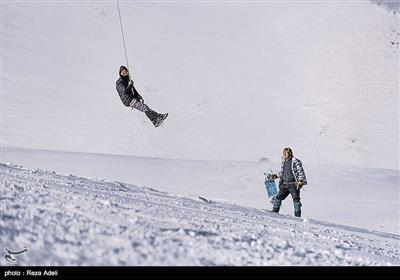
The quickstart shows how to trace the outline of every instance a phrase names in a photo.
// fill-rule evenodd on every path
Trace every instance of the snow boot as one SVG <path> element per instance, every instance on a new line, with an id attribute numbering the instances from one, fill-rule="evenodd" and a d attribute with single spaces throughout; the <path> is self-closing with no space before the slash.
<path id="1" fill-rule="evenodd" d="M 164 114 L 159 114 L 156 112 L 150 109 L 149 110 L 145 112 L 146 116 L 150 119 L 154 126 L 157 127 L 165 120 L 168 115 L 168 113 Z"/>
<path id="2" fill-rule="evenodd" d="M 294 215 L 297 217 L 301 217 L 301 207 L 302 205 L 300 201 L 295 201 L 294 204 Z"/>
<path id="3" fill-rule="evenodd" d="M 273 203 L 273 207 L 272 212 L 279 213 L 280 208 L 281 204 L 281 200 L 277 200 L 275 199 Z"/>
<path id="4" fill-rule="evenodd" d="M 155 126 L 157 127 L 162 124 L 163 121 L 167 118 L 168 114 L 169 113 L 163 114 L 158 114 L 157 112 L 157 122 Z"/>

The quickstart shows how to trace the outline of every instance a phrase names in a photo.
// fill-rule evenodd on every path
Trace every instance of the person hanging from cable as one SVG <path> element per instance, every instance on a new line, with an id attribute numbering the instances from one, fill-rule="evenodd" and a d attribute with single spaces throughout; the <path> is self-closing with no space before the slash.
<path id="1" fill-rule="evenodd" d="M 148 117 L 155 127 L 161 125 L 168 115 L 168 113 L 164 114 L 160 114 L 151 109 L 145 104 L 143 99 L 134 86 L 132 81 L 130 75 L 128 68 L 122 65 L 119 70 L 119 78 L 116 82 L 116 89 L 118 93 L 121 100 L 125 106 L 133 108 L 145 113 L 147 117 Z"/>
<path id="2" fill-rule="evenodd" d="M 144 112 L 154 125 L 156 127 L 162 124 L 168 115 L 168 113 L 164 114 L 160 114 L 152 110 L 145 104 L 143 99 L 137 91 L 134 86 L 128 69 L 129 67 L 127 51 L 124 34 L 121 13 L 119 4 L 118 0 L 117 1 L 117 5 L 120 24 L 122 38 L 126 61 L 128 67 L 122 65 L 119 70 L 119 78 L 116 82 L 116 89 L 122 101 L 125 106 L 134 108 L 142 112 Z"/>

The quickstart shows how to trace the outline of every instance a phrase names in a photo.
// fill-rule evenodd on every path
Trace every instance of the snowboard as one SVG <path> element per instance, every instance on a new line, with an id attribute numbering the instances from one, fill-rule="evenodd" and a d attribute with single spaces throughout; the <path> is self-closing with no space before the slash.
<path id="1" fill-rule="evenodd" d="M 273 204 L 276 196 L 278 192 L 277 189 L 276 185 L 275 180 L 270 177 L 273 173 L 272 168 L 272 164 L 270 160 L 266 158 L 261 158 L 259 161 L 259 165 L 261 170 L 262 170 L 264 177 L 264 184 L 269 201 Z"/>
<path id="2" fill-rule="evenodd" d="M 160 126 L 163 122 L 168 116 L 168 113 L 164 114 L 161 114 L 160 118 L 158 118 L 156 123 L 155 126 L 156 127 Z"/>

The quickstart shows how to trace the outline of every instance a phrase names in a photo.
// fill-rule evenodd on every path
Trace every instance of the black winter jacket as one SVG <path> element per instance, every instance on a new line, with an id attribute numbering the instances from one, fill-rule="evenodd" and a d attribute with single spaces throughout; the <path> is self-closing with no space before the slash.
<path id="1" fill-rule="evenodd" d="M 135 88 L 134 86 L 128 88 L 129 78 L 127 79 L 123 78 L 120 74 L 120 78 L 116 81 L 116 89 L 119 95 L 121 100 L 125 106 L 129 106 L 133 99 L 142 99 L 142 98 Z M 125 67 L 121 66 L 120 71 L 120 73 Z"/>

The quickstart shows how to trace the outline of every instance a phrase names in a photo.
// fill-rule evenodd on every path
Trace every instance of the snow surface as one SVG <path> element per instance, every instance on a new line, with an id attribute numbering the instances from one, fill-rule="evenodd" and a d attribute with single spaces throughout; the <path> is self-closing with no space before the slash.
<path id="1" fill-rule="evenodd" d="M 27 245 L 30 251 L 17 257 L 19 265 L 330 265 L 400 265 L 400 236 L 322 222 L 317 220 L 296 218 L 221 202 L 205 202 L 201 199 L 180 196 L 150 188 L 91 178 L 86 178 L 35 169 L 27 169 L 16 166 L 0 164 L 0 216 L 0 241 L 13 251 Z"/>
<path id="2" fill-rule="evenodd" d="M 271 205 L 268 201 L 263 181 L 264 177 L 258 162 L 229 162 L 181 160 L 149 158 L 115 155 L 62 152 L 11 148 L 0 148 L 1 162 L 16 164 L 31 168 L 41 168 L 79 176 L 100 178 L 156 188 L 160 190 L 183 195 L 207 197 L 217 201 L 235 203 L 242 206 L 271 209 Z M 400 178 L 400 171 L 337 166 L 312 165 L 303 163 L 309 184 L 303 188 L 301 195 L 303 216 L 328 221 L 370 229 L 400 234 L 399 182 Z M 290 196 L 283 202 L 282 213 L 293 215 L 293 204 Z M 272 167 L 275 172 L 279 171 L 280 162 L 273 162 Z"/>

